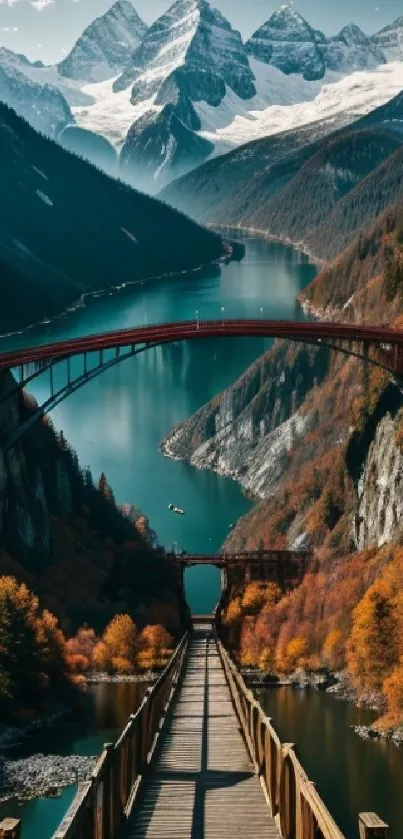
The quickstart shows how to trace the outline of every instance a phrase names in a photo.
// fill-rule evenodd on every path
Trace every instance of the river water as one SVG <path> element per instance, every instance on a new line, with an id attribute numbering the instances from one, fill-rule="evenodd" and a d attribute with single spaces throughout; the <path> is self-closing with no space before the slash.
<path id="1" fill-rule="evenodd" d="M 70 397 L 53 412 L 53 421 L 75 448 L 83 466 L 90 465 L 95 479 L 104 471 L 119 503 L 136 503 L 148 515 L 161 543 L 170 548 L 174 543 L 189 552 L 213 552 L 219 549 L 232 523 L 250 508 L 250 503 L 233 481 L 162 457 L 157 446 L 169 430 L 229 384 L 272 343 L 268 340 L 239 338 L 191 342 L 157 348 L 119 364 Z M 298 293 L 315 275 L 316 269 L 304 256 L 285 246 L 249 239 L 243 262 L 150 283 L 91 300 L 87 306 L 49 324 L 1 341 L 0 346 L 5 349 L 131 326 L 175 320 L 244 317 L 248 318 L 297 319 L 302 314 L 295 300 Z M 281 698 L 295 694 L 274 692 L 264 701 L 278 703 L 271 714 L 278 716 L 284 738 L 301 744 L 301 756 L 313 779 L 317 781 L 350 838 L 356 837 L 355 819 L 364 799 L 368 809 L 374 808 L 398 825 L 399 789 L 403 789 L 403 752 L 391 746 L 362 743 L 347 727 L 359 712 L 322 694 L 296 695 L 293 700 Z M 94 715 L 74 730 L 58 725 L 50 737 L 46 733 L 34 741 L 30 738 L 21 748 L 23 752 L 98 753 L 104 741 L 111 740 L 139 699 L 135 686 L 100 686 L 94 689 Z M 49 839 L 75 793 L 68 789 L 57 799 L 41 799 L 18 807 L 12 803 L 0 809 L 0 816 L 15 814 L 23 819 L 22 839 Z M 194 613 L 210 612 L 219 597 L 219 572 L 213 568 L 193 568 L 186 573 L 187 599 Z M 48 394 L 48 383 L 45 377 L 30 388 L 39 400 Z M 186 516 L 175 516 L 166 509 L 170 502 L 186 509 Z M 375 805 L 389 778 L 390 783 L 383 807 Z M 323 749 L 324 738 L 335 745 L 334 751 Z M 305 738 L 307 719 L 311 719 L 311 737 Z M 402 839 L 403 815 L 399 829 L 392 839 Z M 72 368 L 82 372 L 81 359 L 74 360 Z M 340 762 L 347 749 L 348 742 L 348 765 Z M 62 381 L 64 370 L 55 377 Z"/>

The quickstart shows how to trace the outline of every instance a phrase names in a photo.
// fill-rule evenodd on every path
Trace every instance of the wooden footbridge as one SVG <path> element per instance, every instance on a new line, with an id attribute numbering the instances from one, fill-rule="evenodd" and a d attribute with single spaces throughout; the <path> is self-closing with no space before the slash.
<path id="1" fill-rule="evenodd" d="M 250 839 L 345 839 L 301 765 L 292 744 L 283 744 L 217 636 L 217 627 L 212 617 L 199 616 L 194 619 L 193 630 L 183 637 L 164 672 L 150 690 L 115 744 L 106 744 L 90 780 L 80 785 L 75 799 L 53 839 Z M 389 827 L 373 813 L 362 813 L 359 817 L 360 839 L 386 839 Z M 7 819 L 0 824 L 0 839 L 17 839 L 20 827 L 19 820 Z"/>

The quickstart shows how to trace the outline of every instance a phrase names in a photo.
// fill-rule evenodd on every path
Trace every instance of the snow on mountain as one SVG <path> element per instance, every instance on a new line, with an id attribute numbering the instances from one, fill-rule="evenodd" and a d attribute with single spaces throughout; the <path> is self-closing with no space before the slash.
<path id="1" fill-rule="evenodd" d="M 147 26 L 142 20 L 129 0 L 119 0 L 103 15 L 95 19 L 83 32 L 67 57 L 59 63 L 58 68 L 60 75 L 73 79 L 88 82 L 102 81 L 115 76 L 123 69 L 147 32 Z"/>
<path id="2" fill-rule="evenodd" d="M 376 67 L 386 61 L 381 49 L 366 36 L 358 26 L 351 24 L 343 28 L 338 35 L 329 39 L 321 32 L 313 29 L 305 19 L 290 5 L 285 5 L 275 12 L 266 23 L 257 30 L 247 44 L 248 53 L 257 60 L 274 66 L 286 74 L 301 74 L 306 81 L 322 79 L 328 70 L 343 73 L 350 73 L 356 70 Z"/>
<path id="3" fill-rule="evenodd" d="M 16 53 L 4 47 L 0 47 L 0 67 L 9 75 L 13 75 L 16 71 L 26 77 L 37 85 L 49 85 L 61 92 L 70 105 L 78 106 L 82 105 L 93 104 L 95 100 L 90 96 L 85 94 L 80 88 L 79 83 L 74 81 L 60 76 L 57 67 L 53 66 L 46 66 L 41 62 L 31 62 L 25 55 Z"/>
<path id="4" fill-rule="evenodd" d="M 253 74 L 249 64 L 248 57 L 239 32 L 235 31 L 225 17 L 205 0 L 177 0 L 172 7 L 151 26 L 124 72 L 113 85 L 114 92 L 119 93 L 131 86 L 131 105 L 138 106 L 147 101 L 150 105 L 137 127 L 134 122 L 121 152 L 126 170 L 133 167 L 154 171 L 154 181 L 172 177 L 172 167 L 190 167 L 211 152 L 210 144 L 195 135 L 203 127 L 195 103 L 201 102 L 217 110 L 229 90 L 242 102 L 251 99 L 256 93 Z"/>
<path id="5" fill-rule="evenodd" d="M 117 77 L 100 83 L 89 84 L 82 87 L 82 91 L 94 103 L 91 107 L 86 106 L 73 108 L 75 119 L 78 125 L 90 131 L 101 134 L 119 149 L 123 144 L 131 126 L 143 117 L 147 112 L 154 111 L 156 116 L 160 113 L 161 108 L 154 105 L 154 98 L 143 101 L 133 107 L 131 103 L 131 87 L 115 93 L 112 88 Z"/>
<path id="6" fill-rule="evenodd" d="M 395 62 L 383 65 L 372 71 L 356 72 L 333 83 L 323 85 L 319 92 L 311 102 L 303 101 L 297 104 L 284 106 L 280 105 L 272 105 L 262 110 L 252 110 L 246 115 L 236 116 L 230 124 L 217 130 L 201 132 L 201 136 L 213 143 L 216 148 L 216 153 L 248 142 L 252 140 L 271 135 L 307 124 L 326 121 L 330 122 L 334 128 L 347 124 L 385 103 L 403 89 L 403 62 Z"/>
<path id="7" fill-rule="evenodd" d="M 42 73 L 42 67 L 33 65 L 24 55 L 18 55 L 4 48 L 0 48 L 0 100 L 14 109 L 19 115 L 23 117 L 37 130 L 51 137 L 56 137 L 60 130 L 68 124 L 74 122 L 74 118 L 66 99 L 58 88 L 49 84 L 35 81 L 31 77 L 35 72 Z"/>
<path id="8" fill-rule="evenodd" d="M 403 16 L 397 19 L 391 24 L 386 26 L 382 30 L 371 37 L 372 44 L 381 49 L 388 61 L 403 60 Z"/>

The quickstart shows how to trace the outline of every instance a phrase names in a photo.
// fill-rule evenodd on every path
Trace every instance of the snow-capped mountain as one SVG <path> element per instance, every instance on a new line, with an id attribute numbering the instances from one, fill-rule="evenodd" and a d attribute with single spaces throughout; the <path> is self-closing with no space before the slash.
<path id="1" fill-rule="evenodd" d="M 360 69 L 373 68 L 387 62 L 380 48 L 367 37 L 358 26 L 351 24 L 345 27 L 335 37 L 328 39 L 320 30 L 314 30 L 304 18 L 290 5 L 284 5 L 270 17 L 268 21 L 256 31 L 247 44 L 248 53 L 255 59 L 274 66 L 286 74 L 300 74 L 307 80 L 323 79 L 327 70 L 345 74 Z"/>
<path id="2" fill-rule="evenodd" d="M 122 76 L 115 82 L 114 89 L 121 90 L 133 83 L 132 100 L 133 104 L 156 96 L 156 104 L 164 105 L 176 100 L 187 123 L 198 120 L 188 111 L 193 101 L 204 101 L 217 107 L 225 95 L 228 86 L 242 99 L 248 99 L 255 95 L 254 79 L 240 33 L 232 29 L 231 25 L 219 11 L 212 8 L 206 0 L 177 0 L 171 8 L 152 25 Z"/>
<path id="3" fill-rule="evenodd" d="M 126 170 L 139 167 L 154 171 L 155 180 L 163 181 L 167 175 L 178 174 L 181 167 L 194 165 L 212 152 L 211 146 L 194 134 L 202 128 L 202 122 L 195 103 L 203 103 L 218 110 L 228 91 L 242 101 L 251 99 L 256 93 L 254 78 L 240 33 L 232 29 L 231 25 L 219 11 L 212 9 L 207 0 L 177 0 L 172 7 L 151 26 L 125 71 L 115 82 L 113 88 L 117 93 L 131 86 L 130 100 L 133 107 L 145 102 L 147 106 L 139 121 L 129 132 L 121 154 Z"/>
<path id="4" fill-rule="evenodd" d="M 256 59 L 267 64 L 271 64 L 287 75 L 296 73 L 301 74 L 307 80 L 322 79 L 327 68 L 319 45 L 327 42 L 323 33 L 313 29 L 301 15 L 291 6 L 282 6 L 253 35 L 247 44 L 248 53 Z"/>
<path id="5" fill-rule="evenodd" d="M 42 65 L 33 65 L 24 55 L 17 55 L 4 48 L 0 48 L 0 100 L 14 109 L 19 115 L 23 117 L 37 130 L 51 137 L 56 137 L 61 129 L 70 123 L 74 123 L 74 117 L 66 100 L 61 91 L 56 87 L 46 83 L 38 83 L 31 78 L 32 72 L 41 73 Z"/>
<path id="6" fill-rule="evenodd" d="M 95 19 L 84 31 L 66 58 L 58 64 L 59 74 L 75 80 L 90 82 L 102 81 L 117 75 L 122 71 L 139 45 L 147 31 L 147 27 L 129 0 L 119 0 L 103 15 Z"/>
<path id="7" fill-rule="evenodd" d="M 403 16 L 397 19 L 391 24 L 385 27 L 379 32 L 371 37 L 371 41 L 377 48 L 381 49 L 387 61 L 403 60 Z"/>

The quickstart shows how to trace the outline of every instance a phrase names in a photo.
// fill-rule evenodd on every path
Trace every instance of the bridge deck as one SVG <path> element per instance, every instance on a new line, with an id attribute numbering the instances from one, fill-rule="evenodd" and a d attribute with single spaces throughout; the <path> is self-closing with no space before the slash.
<path id="1" fill-rule="evenodd" d="M 279 833 L 268 809 L 260 782 L 250 762 L 233 707 L 215 642 L 211 635 L 211 627 L 196 626 L 191 645 L 182 687 L 178 696 L 151 773 L 145 785 L 143 796 L 132 817 L 126 839 L 228 839 L 242 838 L 249 836 L 254 838 L 279 839 Z"/>

